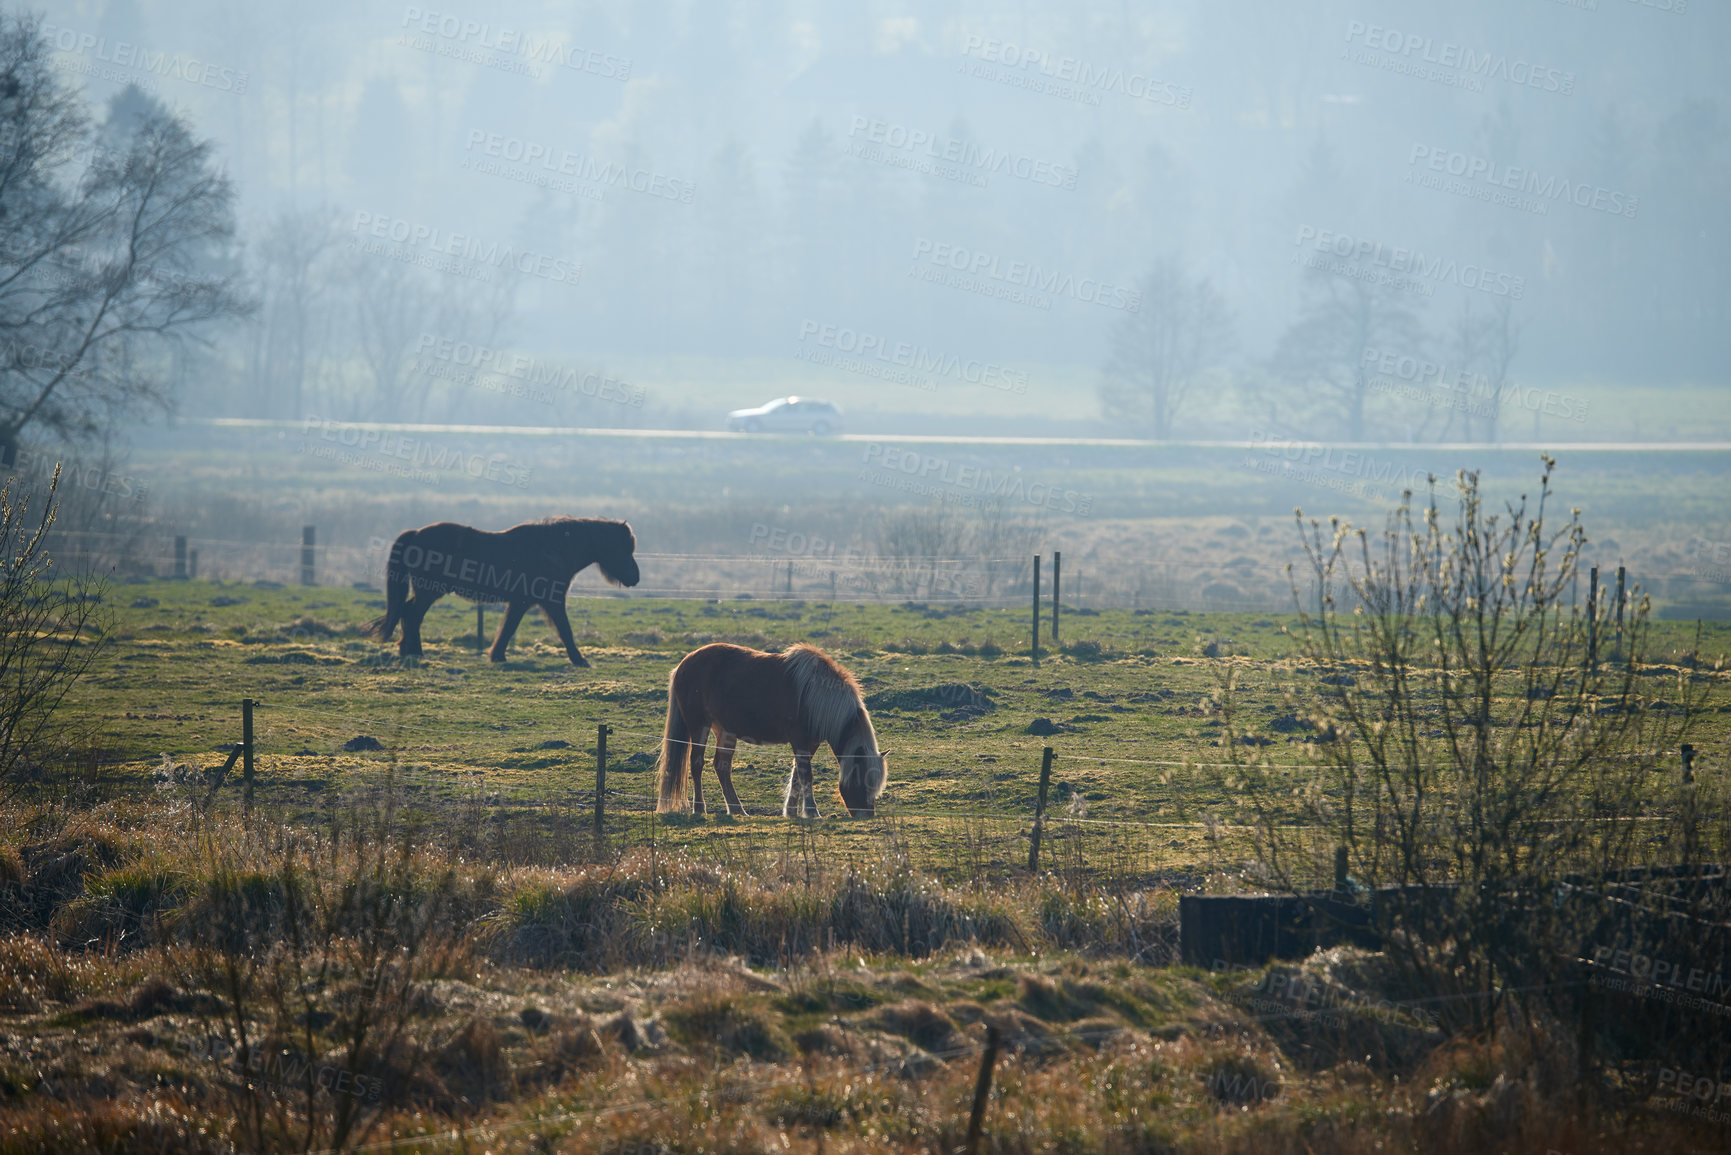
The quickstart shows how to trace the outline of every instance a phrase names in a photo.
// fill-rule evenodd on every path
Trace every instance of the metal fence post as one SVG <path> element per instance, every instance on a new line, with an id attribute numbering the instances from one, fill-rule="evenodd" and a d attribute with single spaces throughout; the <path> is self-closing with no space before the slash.
<path id="1" fill-rule="evenodd" d="M 1051 638 L 1055 649 L 1059 646 L 1060 611 L 1061 571 L 1061 552 L 1055 551 L 1052 569 L 1053 584 L 1052 591 L 1051 630 Z"/>
<path id="2" fill-rule="evenodd" d="M 1029 872 L 1037 872 L 1039 855 L 1043 831 L 1043 820 L 1047 802 L 1051 771 L 1054 754 L 1052 746 L 1043 747 L 1036 814 L 1031 839 L 1029 862 Z"/>
<path id="3" fill-rule="evenodd" d="M 1033 666 L 1037 668 L 1039 664 L 1039 630 L 1041 578 L 1040 579 L 1041 561 L 1040 554 L 1035 554 L 1033 560 L 1032 601 L 1032 646 L 1031 653 Z"/>
<path id="4" fill-rule="evenodd" d="M 1589 619 L 1588 658 L 1589 669 L 1597 669 L 1597 623 L 1598 601 L 1598 567 L 1591 567 L 1587 614 Z"/>
<path id="5" fill-rule="evenodd" d="M 612 732 L 611 726 L 603 723 L 597 725 L 597 753 L 594 807 L 594 831 L 598 846 L 604 835 L 604 806 L 606 777 L 607 738 Z"/>
<path id="6" fill-rule="evenodd" d="M 250 816 L 254 799 L 255 761 L 253 718 L 254 699 L 248 698 L 242 701 L 244 809 Z"/>
<path id="7" fill-rule="evenodd" d="M 996 1025 L 988 1024 L 987 1041 L 978 1076 L 970 1116 L 965 1149 L 969 1155 L 974 1155 L 978 1152 L 982 1134 L 985 1109 L 988 1103 L 995 1061 L 1000 1044 L 1000 1033 Z"/>

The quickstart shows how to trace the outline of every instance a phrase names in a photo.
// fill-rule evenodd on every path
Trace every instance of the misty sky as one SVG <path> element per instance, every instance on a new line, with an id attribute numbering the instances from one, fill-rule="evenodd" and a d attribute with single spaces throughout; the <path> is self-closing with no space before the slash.
<path id="1" fill-rule="evenodd" d="M 1385 284 L 1436 335 L 1470 302 L 1482 309 L 1507 299 L 1522 330 L 1519 374 L 1542 382 L 1723 383 L 1731 366 L 1731 69 L 1731 8 L 1701 0 L 1218 0 L 1164 3 L 561 3 L 442 6 L 317 0 L 275 5 L 114 0 L 42 7 L 58 65 L 99 103 L 136 81 L 215 140 L 237 187 L 247 261 L 269 222 L 285 212 L 328 213 L 344 245 L 499 303 L 485 335 L 465 313 L 436 332 L 559 356 L 793 357 L 818 343 L 817 325 L 997 363 L 1098 367 L 1143 275 L 1163 256 L 1211 282 L 1234 313 L 1233 365 L 1260 366 L 1304 306 L 1308 274 L 1320 268 Z"/>

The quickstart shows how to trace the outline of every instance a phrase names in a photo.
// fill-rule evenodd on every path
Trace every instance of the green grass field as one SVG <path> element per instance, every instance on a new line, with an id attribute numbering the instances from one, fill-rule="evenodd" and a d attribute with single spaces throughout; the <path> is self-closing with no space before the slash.
<path id="1" fill-rule="evenodd" d="M 1118 611 L 1064 613 L 1063 645 L 1029 661 L 1026 609 L 606 596 L 570 600 L 579 642 L 594 668 L 572 668 L 543 621 L 527 620 L 502 666 L 476 652 L 473 607 L 451 599 L 425 619 L 426 657 L 409 665 L 361 630 L 383 607 L 375 589 L 130 579 L 106 587 L 113 639 L 67 705 L 84 739 L 83 786 L 57 778 L 0 808 L 0 1034 L 0 1152 L 322 1149 L 346 1107 L 364 1124 L 344 1142 L 399 1140 L 405 1150 L 663 1151 L 955 1151 L 988 1039 L 1001 1043 L 985 1125 L 990 1151 L 1208 1152 L 1538 1149 L 1712 1151 L 1718 1131 L 1677 1114 L 1651 1089 L 1655 1051 L 1692 1035 L 1632 996 L 1604 1003 L 1593 1117 L 1579 1112 L 1574 1022 L 1511 1021 L 1492 1037 L 1450 1036 L 1382 956 L 1342 946 L 1297 963 L 1210 973 L 1176 965 L 1178 893 L 1256 887 L 1236 797 L 1223 787 L 1222 685 L 1230 673 L 1245 756 L 1302 766 L 1308 744 L 1286 717 L 1314 682 L 1280 616 Z M 735 768 L 747 818 L 652 814 L 653 769 L 670 668 L 686 650 L 714 639 L 771 647 L 811 639 L 836 653 L 863 681 L 893 773 L 878 818 L 838 818 L 831 756 L 818 754 L 821 822 L 779 817 L 788 751 L 748 748 Z M 256 806 L 248 817 L 232 774 L 206 807 L 207 777 L 240 735 L 244 698 L 255 700 Z M 1715 711 L 1695 733 L 1703 798 L 1722 799 L 1729 720 Z M 1056 750 L 1041 874 L 1025 870 L 1042 747 Z M 596 727 L 611 726 L 605 847 L 591 839 Z M 1655 623 L 1653 660 L 1675 660 L 1694 635 L 1687 622 Z M 1731 625 L 1707 625 L 1704 653 L 1724 652 Z M 1659 678 L 1715 676 L 1664 664 Z"/>
<path id="2" fill-rule="evenodd" d="M 463 805 L 487 807 L 521 853 L 556 862 L 591 819 L 597 726 L 609 725 L 609 835 L 633 843 L 654 839 L 725 855 L 787 836 L 780 810 L 790 751 L 742 746 L 734 777 L 749 817 L 650 817 L 669 672 L 683 653 L 712 640 L 772 648 L 809 640 L 833 652 L 861 678 L 892 776 L 878 820 L 839 819 L 833 755 L 821 750 L 816 763 L 823 836 L 832 854 L 869 861 L 889 835 L 907 841 L 919 866 L 954 882 L 1024 867 L 1044 745 L 1056 751 L 1048 807 L 1056 822 L 1050 851 L 1081 869 L 1174 880 L 1236 869 L 1243 859 L 1232 832 L 1239 801 L 1221 785 L 1230 751 L 1221 746 L 1223 680 L 1232 672 L 1237 729 L 1266 743 L 1240 752 L 1278 764 L 1305 765 L 1306 735 L 1284 720 L 1315 677 L 1293 658 L 1292 619 L 1246 614 L 1069 611 L 1061 617 L 1062 645 L 1054 652 L 1047 632 L 1038 669 L 1029 661 L 1028 610 L 754 601 L 697 602 L 615 597 L 573 599 L 572 622 L 592 669 L 572 668 L 542 618 L 527 618 L 502 666 L 475 650 L 475 608 L 455 598 L 440 602 L 425 620 L 426 658 L 404 666 L 391 646 L 361 636 L 362 626 L 382 611 L 382 594 L 350 589 L 160 580 L 111 587 L 118 635 L 94 674 L 76 693 L 70 708 L 101 744 L 102 777 L 147 784 L 163 759 L 212 769 L 240 736 L 242 698 L 255 699 L 258 798 L 290 815 L 313 815 L 330 797 L 392 775 L 431 816 Z M 1715 714 L 1696 742 L 1709 764 L 1725 761 L 1727 727 Z M 1673 653 L 1692 639 L 1692 623 L 1655 623 L 1655 654 Z M 1726 650 L 1731 624 L 1705 626 L 1704 653 Z M 344 750 L 357 738 L 373 738 L 376 750 Z M 708 799 L 720 799 L 711 774 L 705 775 Z"/>

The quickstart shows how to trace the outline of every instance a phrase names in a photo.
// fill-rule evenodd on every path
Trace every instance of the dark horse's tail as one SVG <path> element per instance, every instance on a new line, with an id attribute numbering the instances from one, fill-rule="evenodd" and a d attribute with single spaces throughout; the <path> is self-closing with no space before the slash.
<path id="1" fill-rule="evenodd" d="M 669 680 L 668 708 L 659 771 L 659 791 L 658 812 L 684 810 L 692 749 L 690 729 L 681 709 L 675 689 L 680 670 L 677 666 Z"/>
<path id="2" fill-rule="evenodd" d="M 382 641 L 389 640 L 401 617 L 410 591 L 409 573 L 402 560 L 405 550 L 418 531 L 408 529 L 394 541 L 387 563 L 386 588 L 386 614 L 368 624 L 365 633 Z"/>

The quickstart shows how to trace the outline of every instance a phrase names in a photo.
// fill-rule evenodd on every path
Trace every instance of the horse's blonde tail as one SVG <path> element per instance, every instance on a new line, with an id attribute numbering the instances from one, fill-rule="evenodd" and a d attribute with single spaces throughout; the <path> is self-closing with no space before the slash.
<path id="1" fill-rule="evenodd" d="M 669 685 L 668 709 L 659 768 L 659 789 L 658 812 L 683 811 L 686 807 L 686 795 L 691 755 L 690 729 L 678 702 L 675 687 L 678 672 L 677 667 Z"/>

